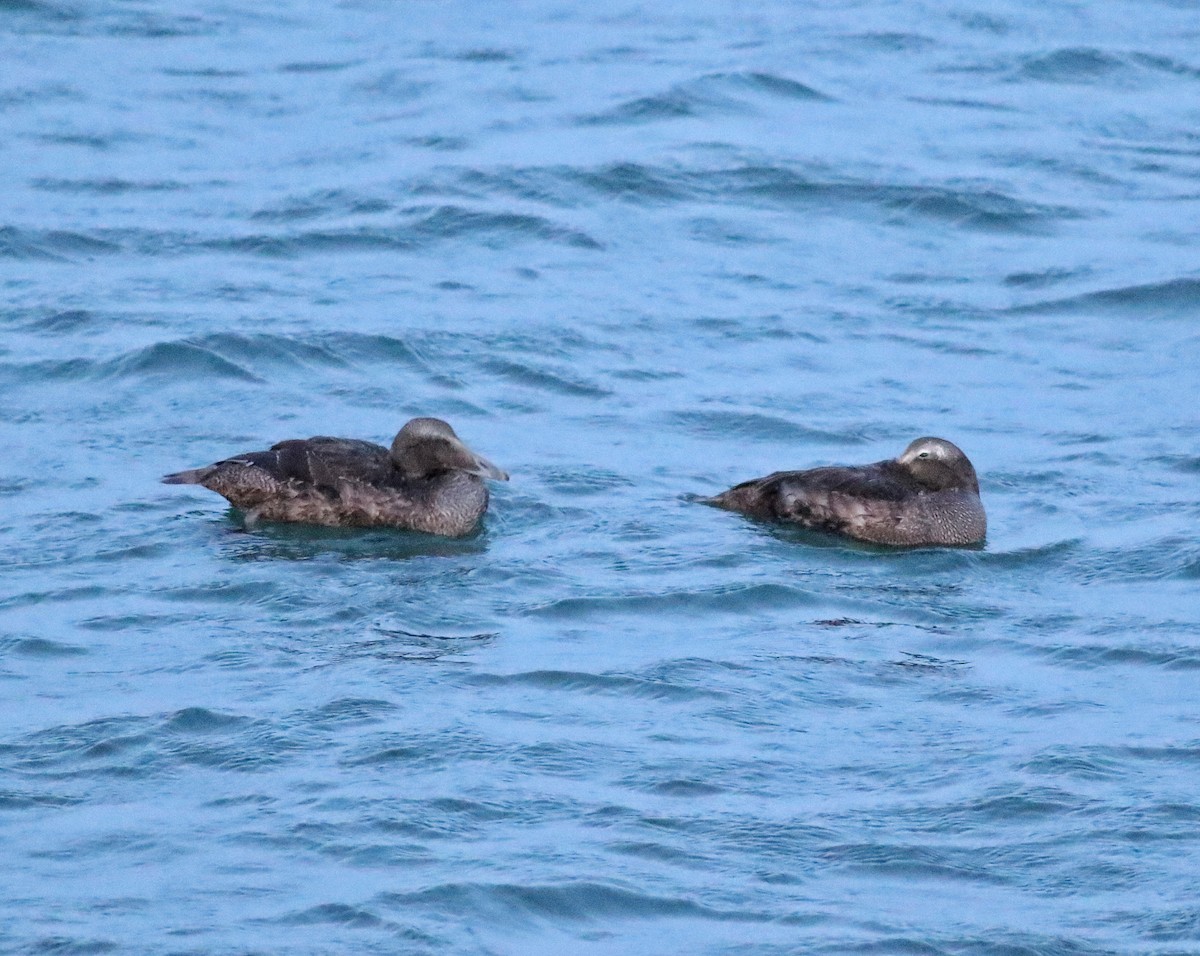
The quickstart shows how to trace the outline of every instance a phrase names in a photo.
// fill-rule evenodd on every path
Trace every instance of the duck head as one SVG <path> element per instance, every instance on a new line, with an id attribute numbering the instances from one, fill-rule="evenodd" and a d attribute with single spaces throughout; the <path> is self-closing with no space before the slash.
<path id="1" fill-rule="evenodd" d="M 421 417 L 413 419 L 403 426 L 393 441 L 390 453 L 393 464 L 407 478 L 425 478 L 438 473 L 456 470 L 487 478 L 508 481 L 508 474 L 483 457 L 475 453 L 462 442 L 448 423 L 436 418 Z"/>
<path id="2" fill-rule="evenodd" d="M 931 490 L 970 490 L 978 495 L 979 487 L 976 472 L 966 455 L 954 444 L 946 440 L 933 437 L 924 437 L 914 440 L 896 460 L 899 465 L 909 472 L 918 483 Z"/>

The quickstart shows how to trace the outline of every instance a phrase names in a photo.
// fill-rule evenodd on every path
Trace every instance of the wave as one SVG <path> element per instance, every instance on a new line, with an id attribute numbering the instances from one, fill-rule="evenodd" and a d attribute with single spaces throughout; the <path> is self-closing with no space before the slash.
<path id="1" fill-rule="evenodd" d="M 1023 77 L 1040 81 L 1062 83 L 1095 83 L 1107 79 L 1128 69 L 1129 63 L 1121 57 L 1095 48 L 1079 47 L 1061 49 L 1026 56 L 1019 63 L 1018 72 Z"/>
<path id="2" fill-rule="evenodd" d="M 107 359 L 76 358 L 27 362 L 0 362 L 0 381 L 27 383 L 97 379 L 134 380 L 166 376 L 185 379 L 219 379 L 261 383 L 266 380 L 258 374 L 269 369 L 303 370 L 316 368 L 349 369 L 361 363 L 401 365 L 447 385 L 458 384 L 425 355 L 426 342 L 420 348 L 394 336 L 345 332 L 331 332 L 292 336 L 263 333 L 216 333 L 198 337 L 153 343 Z M 89 328 L 104 318 L 83 309 L 36 318 L 27 327 L 52 334 Z M 525 377 L 527 383 L 552 384 L 551 375 L 521 366 L 504 370 L 507 376 Z M 563 380 L 557 383 L 558 389 L 592 395 L 595 391 Z"/>
<path id="3" fill-rule="evenodd" d="M 104 254 L 112 254 L 121 251 L 120 245 L 98 236 L 67 230 L 50 230 L 22 229 L 4 225 L 0 230 L 0 258 L 9 258 L 21 260 L 36 259 L 67 261 L 81 257 Z"/>
<path id="4" fill-rule="evenodd" d="M 34 188 L 48 192 L 77 193 L 92 193 L 102 195 L 117 195 L 144 192 L 165 192 L 185 190 L 189 188 L 186 184 L 171 180 L 152 180 L 142 181 L 110 177 L 94 179 L 67 179 L 41 178 L 33 180 L 31 184 Z"/>
<path id="5" fill-rule="evenodd" d="M 752 107 L 753 96 L 763 96 L 780 99 L 821 102 L 833 101 L 831 97 L 808 85 L 776 74 L 752 71 L 711 73 L 672 87 L 661 93 L 629 100 L 609 110 L 580 117 L 577 121 L 580 125 L 627 125 L 734 112 L 748 112 Z"/>
<path id="6" fill-rule="evenodd" d="M 299 196 L 289 197 L 276 205 L 257 210 L 249 216 L 249 220 L 273 223 L 287 223 L 307 220 L 329 215 L 366 215 L 387 212 L 393 208 L 393 204 L 383 198 L 361 195 L 342 189 L 329 189 Z"/>
<path id="7" fill-rule="evenodd" d="M 762 922 L 773 921 L 777 916 L 750 910 L 715 909 L 687 899 L 642 893 L 594 881 L 572 881 L 558 884 L 528 884 L 466 882 L 447 883 L 410 893 L 386 893 L 377 898 L 381 904 L 406 909 L 414 905 L 432 906 L 459 915 L 463 913 L 490 913 L 495 919 L 523 921 L 531 916 L 569 923 L 620 918 L 691 917 L 717 921 Z"/>
<path id="8" fill-rule="evenodd" d="M 1158 282 L 1103 289 L 1064 298 L 1052 299 L 1010 308 L 1008 312 L 1014 314 L 1111 312 L 1149 317 L 1193 317 L 1200 304 L 1200 278 L 1182 277 Z"/>
<path id="9" fill-rule="evenodd" d="M 5 652 L 33 658 L 51 658 L 84 656 L 90 653 L 87 647 L 40 637 L 11 637 L 0 640 L 0 646 Z"/>
<path id="10" fill-rule="evenodd" d="M 395 627 L 376 625 L 374 629 L 380 637 L 358 642 L 344 656 L 370 656 L 387 661 L 434 661 L 467 654 L 493 643 L 499 636 L 497 632 L 474 632 L 469 630 L 458 633 L 433 633 Z M 427 553 L 453 553 L 447 550 L 435 552 L 431 550 Z"/>
<path id="11" fill-rule="evenodd" d="M 702 202 L 723 205 L 763 204 L 785 208 L 824 209 L 831 212 L 852 212 L 861 208 L 874 209 L 890 220 L 913 217 L 940 221 L 967 228 L 989 231 L 1024 233 L 1043 231 L 1058 221 L 1082 218 L 1083 213 L 1073 207 L 1023 201 L 990 185 L 906 184 L 854 178 L 822 168 L 804 170 L 782 165 L 747 164 L 722 168 L 694 169 L 624 162 L 594 168 L 558 167 L 515 168 L 483 174 L 465 169 L 452 178 L 429 182 L 426 188 L 510 195 L 517 198 L 569 208 L 587 200 L 588 194 L 606 200 L 617 199 L 644 204 Z"/>
<path id="12" fill-rule="evenodd" d="M 927 51 L 935 48 L 940 44 L 927 35 L 895 31 L 877 31 L 851 35 L 849 39 L 870 50 L 908 54 Z"/>
<path id="13" fill-rule="evenodd" d="M 540 670 L 504 675 L 480 673 L 469 676 L 467 682 L 473 685 L 488 687 L 504 687 L 515 686 L 603 695 L 609 694 L 643 699 L 690 700 L 725 696 L 722 692 L 664 681 L 616 674 L 595 674 L 571 671 Z"/>
<path id="14" fill-rule="evenodd" d="M 300 257 L 309 253 L 391 251 L 414 251 L 451 239 L 473 239 L 487 246 L 503 245 L 514 240 L 534 240 L 586 249 L 600 249 L 603 245 L 583 231 L 564 226 L 538 215 L 477 210 L 455 205 L 444 205 L 408 211 L 409 222 L 391 227 L 361 227 L 342 229 L 316 229 L 285 235 L 254 234 L 192 241 L 179 250 L 246 253 L 271 257 Z"/>
<path id="15" fill-rule="evenodd" d="M 534 366 L 528 363 L 505 358 L 487 357 L 477 362 L 481 368 L 507 380 L 542 391 L 582 398 L 606 398 L 612 394 L 611 390 L 582 380 L 575 373 L 556 372 Z"/>
<path id="16" fill-rule="evenodd" d="M 816 178 L 781 166 L 744 166 L 731 169 L 688 175 L 698 194 L 718 199 L 732 197 L 790 205 L 855 206 L 873 207 L 890 215 L 898 214 L 949 221 L 957 225 L 997 231 L 1029 232 L 1041 228 L 1056 220 L 1080 217 L 1080 213 L 1066 206 L 1052 206 L 1022 201 L 988 186 L 979 187 L 883 183 L 841 178 Z"/>
<path id="17" fill-rule="evenodd" d="M 907 184 L 858 179 L 821 168 L 802 170 L 782 165 L 747 164 L 722 168 L 692 169 L 625 162 L 593 168 L 540 167 L 499 170 L 485 175 L 469 170 L 460 171 L 455 177 L 429 182 L 427 188 L 503 194 L 529 201 L 549 203 L 566 208 L 580 204 L 590 195 L 606 200 L 617 199 L 650 205 L 701 201 L 723 205 L 764 204 L 781 207 L 823 208 L 832 212 L 872 208 L 889 218 L 914 217 L 942 221 L 967 228 L 1024 233 L 1040 231 L 1061 220 L 1082 218 L 1083 213 L 1071 207 L 1023 201 L 989 185 Z"/>
<path id="18" fill-rule="evenodd" d="M 165 723 L 165 729 L 179 733 L 192 734 L 223 733 L 246 724 L 246 718 L 234 715 L 220 713 L 203 707 L 189 707 L 172 714 Z"/>
<path id="19" fill-rule="evenodd" d="M 1045 82 L 1079 84 L 1094 84 L 1124 78 L 1130 78 L 1139 73 L 1161 73 L 1189 79 L 1200 79 L 1200 70 L 1168 56 L 1138 52 L 1125 52 L 1117 53 L 1092 47 L 1068 47 L 1041 53 L 1027 55 L 1018 61 L 1017 72 L 1021 77 Z"/>
<path id="20" fill-rule="evenodd" d="M 1087 46 L 1074 46 L 1027 52 L 1022 54 L 997 56 L 984 60 L 970 60 L 955 65 L 937 67 L 939 73 L 961 73 L 1001 76 L 1012 82 L 1028 82 L 1073 85 L 1110 86 L 1127 87 L 1161 73 L 1173 78 L 1200 79 L 1200 70 L 1171 56 L 1126 50 L 1113 50 Z"/>
<path id="21" fill-rule="evenodd" d="M 332 253 L 421 251 L 446 242 L 467 240 L 498 249 L 516 242 L 539 242 L 585 250 L 602 250 L 604 243 L 582 229 L 545 214 L 546 205 L 566 210 L 598 199 L 650 204 L 706 203 L 724 205 L 762 205 L 849 214 L 871 209 L 889 223 L 921 218 L 977 230 L 1024 233 L 1042 232 L 1058 221 L 1082 217 L 1078 209 L 1024 201 L 987 184 L 908 184 L 861 179 L 819 168 L 804 170 L 781 165 L 748 164 L 716 169 L 692 169 L 624 162 L 592 168 L 566 166 L 501 169 L 484 172 L 470 168 L 443 170 L 404 185 L 405 194 L 475 199 L 475 204 L 456 201 L 394 209 L 393 198 L 334 189 L 289 198 L 276 206 L 248 213 L 250 226 L 279 225 L 278 232 L 255 229 L 217 237 L 179 230 L 104 228 L 82 231 L 0 228 L 0 259 L 74 261 L 98 255 L 169 257 L 211 253 L 293 258 Z M 175 188 L 173 183 L 92 182 L 59 183 L 55 188 L 110 190 Z M 541 205 L 544 211 L 478 208 L 506 196 Z M 385 214 L 394 221 L 292 228 L 300 223 L 332 218 L 373 219 Z"/>
<path id="22" fill-rule="evenodd" d="M 386 926 L 387 922 L 364 908 L 341 903 L 323 903 L 285 916 L 283 922 L 302 925 L 334 924 L 357 928 L 374 928 Z"/>
<path id="23" fill-rule="evenodd" d="M 734 587 L 715 588 L 699 591 L 672 591 L 659 594 L 631 594 L 571 597 L 559 599 L 533 609 L 535 614 L 557 618 L 589 618 L 595 616 L 630 614 L 651 616 L 676 610 L 689 614 L 735 613 L 783 607 L 810 606 L 819 603 L 818 596 L 794 586 L 766 583 Z"/>
<path id="24" fill-rule="evenodd" d="M 1200 653 L 1193 648 L 1185 646 L 1151 648 L 1144 646 L 1143 638 L 1139 635 L 1136 644 L 1113 645 L 1076 641 L 1069 644 L 1054 645 L 1038 649 L 1041 655 L 1056 663 L 1079 668 L 1101 668 L 1113 665 L 1161 668 L 1165 670 L 1179 670 L 1192 671 L 1200 669 Z"/>
<path id="25" fill-rule="evenodd" d="M 744 439 L 800 444 L 851 445 L 865 443 L 862 434 L 838 432 L 801 426 L 790 420 L 758 412 L 741 412 L 729 410 L 675 412 L 670 415 L 672 423 L 695 436 L 725 438 L 732 434 Z"/>
<path id="26" fill-rule="evenodd" d="M 101 323 L 116 321 L 112 315 L 105 315 L 85 309 L 50 310 L 31 310 L 30 316 L 19 324 L 22 330 L 56 336 L 97 328 Z"/>
<path id="27" fill-rule="evenodd" d="M 243 366 L 202 345 L 185 341 L 154 344 L 96 366 L 95 373 L 100 377 L 123 378 L 140 378 L 162 376 L 205 379 L 216 378 L 259 383 L 265 381 Z"/>
<path id="28" fill-rule="evenodd" d="M 485 212 L 450 205 L 438 207 L 427 212 L 410 227 L 419 235 L 437 239 L 456 238 L 464 236 L 506 235 L 561 243 L 579 248 L 599 249 L 603 246 L 584 232 L 560 226 L 542 217 L 505 212 Z"/>
<path id="29" fill-rule="evenodd" d="M 1200 474 L 1200 455 L 1185 453 L 1170 455 L 1158 456 L 1150 460 L 1164 465 L 1173 470 L 1194 474 Z"/>
<path id="30" fill-rule="evenodd" d="M 999 869 L 984 855 L 973 847 L 935 848 L 926 846 L 878 843 L 861 843 L 829 847 L 824 853 L 825 861 L 839 867 L 870 872 L 874 874 L 913 878 L 935 878 L 991 884 L 1005 884 L 1013 881 L 999 875 Z"/>
<path id="31" fill-rule="evenodd" d="M 309 254 L 421 250 L 449 240 L 473 240 L 485 246 L 500 247 L 515 241 L 536 241 L 589 250 L 603 249 L 603 245 L 584 231 L 552 221 L 544 216 L 507 211 L 479 210 L 451 204 L 410 208 L 403 213 L 406 221 L 390 226 L 360 226 L 352 228 L 322 228 L 276 234 L 256 232 L 214 237 L 185 232 L 142 229 L 99 229 L 88 232 L 22 229 L 10 226 L 0 227 L 0 259 L 74 261 L 98 255 L 120 254 L 153 257 L 193 255 L 204 253 L 229 253 L 277 258 L 299 258 Z M 321 209 L 291 210 L 294 219 L 332 214 Z M 364 215 L 361 207 L 344 214 Z M 284 220 L 288 213 L 277 213 Z"/>

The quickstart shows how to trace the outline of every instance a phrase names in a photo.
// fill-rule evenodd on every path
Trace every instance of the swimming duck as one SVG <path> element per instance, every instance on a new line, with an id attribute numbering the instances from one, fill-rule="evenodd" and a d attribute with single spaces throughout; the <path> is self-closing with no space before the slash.
<path id="1" fill-rule="evenodd" d="M 966 545 L 982 542 L 986 534 L 986 515 L 980 499 L 977 475 L 966 455 L 954 444 L 941 438 L 925 437 L 914 440 L 898 458 L 865 465 L 821 467 L 802 471 L 780 472 L 739 484 L 717 496 L 704 500 L 710 504 L 758 518 L 783 520 L 869 542 L 901 546 Z"/>
<path id="2" fill-rule="evenodd" d="M 279 442 L 267 450 L 242 454 L 199 468 L 163 476 L 166 484 L 197 484 L 216 492 L 245 513 L 249 524 L 262 520 L 350 527 L 393 527 L 458 538 L 474 531 L 490 500 L 484 478 L 508 480 L 508 475 L 486 459 L 472 452 L 458 437 L 449 424 L 437 418 L 413 418 L 397 434 L 390 449 L 364 440 L 321 437 Z"/>

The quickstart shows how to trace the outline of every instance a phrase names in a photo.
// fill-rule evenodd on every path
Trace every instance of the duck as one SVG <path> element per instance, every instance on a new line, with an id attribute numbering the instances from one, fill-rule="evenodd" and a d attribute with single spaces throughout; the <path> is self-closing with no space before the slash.
<path id="1" fill-rule="evenodd" d="M 438 418 L 420 417 L 408 421 L 395 436 L 390 448 L 369 441 L 322 436 L 281 441 L 264 451 L 245 452 L 203 467 L 164 475 L 164 484 L 199 485 L 220 495 L 245 514 L 247 527 L 261 521 L 301 523 L 334 527 L 382 527 L 404 529 L 448 537 L 462 537 L 475 531 L 488 506 L 489 494 L 485 479 L 508 480 L 508 474 L 467 446 L 448 423 Z"/>
<path id="2" fill-rule="evenodd" d="M 755 518 L 782 521 L 875 544 L 905 547 L 978 545 L 985 540 L 987 524 L 976 471 L 964 452 L 949 440 L 923 436 L 912 441 L 897 458 L 864 465 L 819 467 L 801 471 L 781 471 L 739 484 L 703 502 Z"/>

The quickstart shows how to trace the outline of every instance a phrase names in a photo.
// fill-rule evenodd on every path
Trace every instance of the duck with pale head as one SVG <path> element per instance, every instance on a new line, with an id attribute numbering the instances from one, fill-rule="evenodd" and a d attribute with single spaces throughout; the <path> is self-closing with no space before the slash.
<path id="1" fill-rule="evenodd" d="M 860 466 L 833 466 L 777 473 L 744 482 L 704 502 L 756 518 L 780 520 L 873 543 L 898 546 L 926 546 L 969 545 L 981 543 L 986 535 L 986 519 L 975 469 L 964 453 L 954 444 L 942 438 L 925 437 L 914 440 L 898 458 Z"/>

